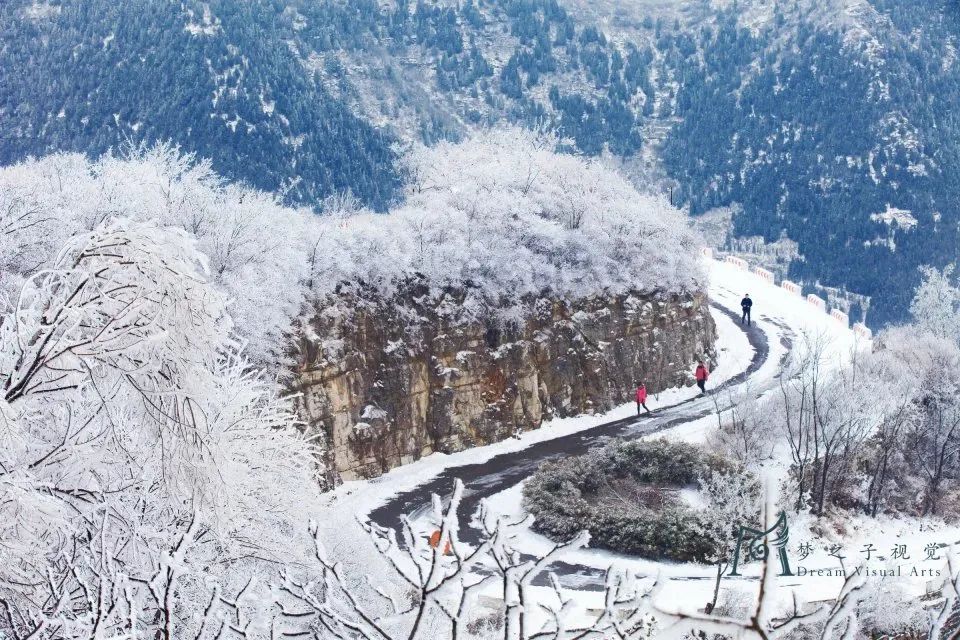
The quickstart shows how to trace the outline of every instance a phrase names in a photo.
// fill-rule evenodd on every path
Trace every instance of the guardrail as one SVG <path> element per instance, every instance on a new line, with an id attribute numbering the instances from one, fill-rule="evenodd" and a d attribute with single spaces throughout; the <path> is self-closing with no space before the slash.
<path id="1" fill-rule="evenodd" d="M 826 302 L 820 297 L 814 294 L 808 294 L 806 297 L 807 302 L 816 307 L 822 311 L 826 312 Z"/>
<path id="2" fill-rule="evenodd" d="M 830 312 L 831 317 L 841 323 L 845 328 L 849 328 L 849 318 L 848 314 L 838 309 L 832 309 Z"/>
<path id="3" fill-rule="evenodd" d="M 810 305 L 827 314 L 846 328 L 851 328 L 856 335 L 867 340 L 872 340 L 872 331 L 862 323 L 857 322 L 851 325 L 849 314 L 839 309 L 828 309 L 826 300 L 815 294 L 809 294 L 804 297 Z M 765 281 L 776 286 L 776 278 L 774 273 L 761 267 L 753 267 L 744 259 L 731 255 L 727 255 L 722 258 L 724 262 L 744 271 L 750 272 Z M 803 297 L 801 285 L 785 279 L 778 284 L 783 290 L 798 297 Z M 705 257 L 714 259 L 714 252 L 711 248 L 703 247 L 700 253 Z"/>
<path id="4" fill-rule="evenodd" d="M 726 256 L 725 260 L 726 262 L 735 266 L 742 270 L 747 271 L 749 270 L 749 265 L 746 260 L 733 256 Z"/>
<path id="5" fill-rule="evenodd" d="M 797 296 L 802 296 L 802 290 L 801 286 L 791 281 L 787 280 L 783 280 L 780 286 L 785 290 Z"/>
<path id="6" fill-rule="evenodd" d="M 753 273 L 771 284 L 775 284 L 775 278 L 773 272 L 760 267 L 753 268 Z"/>

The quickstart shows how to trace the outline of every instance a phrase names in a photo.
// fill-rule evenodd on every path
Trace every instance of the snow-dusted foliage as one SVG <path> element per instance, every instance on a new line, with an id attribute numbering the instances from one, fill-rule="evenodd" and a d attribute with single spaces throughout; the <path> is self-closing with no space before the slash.
<path id="1" fill-rule="evenodd" d="M 930 615 L 915 603 L 915 595 L 907 593 L 901 584 L 888 580 L 867 580 L 864 585 L 861 602 L 858 607 L 858 615 L 861 627 L 870 637 L 887 636 L 891 637 L 900 635 L 918 637 L 927 632 L 930 626 Z"/>
<path id="2" fill-rule="evenodd" d="M 757 395 L 748 383 L 741 389 L 719 391 L 713 395 L 715 409 L 718 421 L 717 429 L 707 435 L 711 448 L 734 460 L 738 460 L 752 467 L 772 458 L 778 441 L 777 435 L 770 426 L 766 403 L 759 400 Z"/>
<path id="3" fill-rule="evenodd" d="M 663 294 L 702 290 L 707 282 L 696 257 L 696 239 L 679 212 L 657 198 L 641 195 L 617 174 L 597 162 L 554 152 L 558 140 L 517 129 L 491 131 L 465 142 L 414 148 L 406 158 L 409 181 L 405 203 L 385 217 L 370 213 L 339 218 L 338 227 L 324 234 L 313 265 L 317 283 L 324 287 L 342 281 L 361 281 L 386 293 L 413 276 L 422 277 L 436 294 L 446 287 L 466 288 L 467 295 L 460 311 L 475 315 L 496 315 L 506 321 L 524 314 L 526 300 L 543 293 L 573 298 L 633 290 Z"/>
<path id="4" fill-rule="evenodd" d="M 536 518 L 534 529 L 556 540 L 567 540 L 582 529 L 589 530 L 595 546 L 650 558 L 719 563 L 727 562 L 736 523 L 754 521 L 759 512 L 759 485 L 755 477 L 735 462 L 686 443 L 656 440 L 613 442 L 602 449 L 544 464 L 524 485 L 524 507 Z M 694 507 L 686 503 L 682 494 L 693 486 L 698 486 Z"/>
<path id="5" fill-rule="evenodd" d="M 915 323 L 920 330 L 942 338 L 960 342 L 960 290 L 957 286 L 953 277 L 955 266 L 950 265 L 941 270 L 926 267 L 921 269 L 923 276 L 921 283 L 916 290 L 910 309 Z"/>
<path id="6" fill-rule="evenodd" d="M 0 533 L 0 636 L 16 638 L 114 638 L 130 633 L 182 638 L 198 630 L 198 598 L 209 598 L 209 589 L 235 590 L 271 562 L 297 560 L 306 550 L 296 543 L 294 525 L 303 512 L 302 497 L 312 488 L 310 447 L 290 428 L 293 418 L 273 387 L 250 373 L 233 340 L 226 298 L 207 281 L 205 261 L 186 232 L 145 222 L 118 220 L 101 223 L 69 240 L 48 266 L 26 277 L 11 309 L 0 317 Z"/>
<path id="7" fill-rule="evenodd" d="M 921 323 L 888 329 L 877 335 L 871 352 L 854 351 L 846 363 L 831 362 L 826 358 L 828 337 L 822 334 L 804 334 L 796 340 L 778 379 L 778 390 L 761 399 L 747 399 L 721 416 L 730 416 L 709 439 L 722 450 L 752 460 L 751 451 L 766 450 L 769 442 L 789 452 L 791 463 L 789 478 L 784 487 L 784 507 L 821 516 L 833 509 L 860 511 L 872 516 L 886 513 L 941 516 L 951 521 L 960 515 L 960 345 L 936 326 L 960 325 L 957 318 L 939 311 L 936 325 Z"/>
<path id="8" fill-rule="evenodd" d="M 698 483 L 706 505 L 698 514 L 702 524 L 704 537 L 711 541 L 712 547 L 706 559 L 717 566 L 717 571 L 712 600 L 706 606 L 707 612 L 713 612 L 717 604 L 721 579 L 737 552 L 737 530 L 743 523 L 759 523 L 762 492 L 760 480 L 745 468 L 732 465 L 721 470 L 709 467 L 700 474 Z"/>
<path id="9" fill-rule="evenodd" d="M 779 380 L 778 392 L 773 394 L 765 407 L 770 425 L 774 425 L 788 445 L 793 464 L 792 472 L 797 484 L 791 488 L 792 507 L 798 509 L 808 505 L 814 514 L 822 514 L 828 503 L 851 500 L 850 485 L 856 454 L 882 418 L 885 400 L 892 398 L 879 379 L 862 374 L 860 366 L 843 367 L 834 372 L 827 355 L 828 336 L 818 333 L 801 335 L 788 358 Z"/>
<path id="10" fill-rule="evenodd" d="M 418 276 L 437 293 L 447 286 L 468 288 L 470 294 L 463 308 L 469 313 L 497 313 L 506 319 L 521 312 L 524 297 L 545 292 L 572 298 L 632 290 L 667 293 L 702 290 L 706 280 L 696 258 L 696 240 L 679 211 L 652 197 L 640 195 L 620 176 L 596 162 L 554 152 L 557 139 L 512 129 L 490 132 L 467 142 L 412 149 L 407 158 L 410 180 L 405 203 L 386 216 L 360 210 L 349 196 L 324 202 L 325 217 L 281 206 L 275 197 L 243 186 L 224 184 L 208 165 L 167 146 L 131 150 L 125 159 L 108 156 L 94 163 L 78 155 L 63 154 L 0 169 L 0 293 L 9 303 L 23 279 L 34 270 L 49 265 L 59 247 L 74 233 L 92 229 L 105 220 L 121 217 L 182 228 L 196 238 L 199 250 L 208 257 L 212 281 L 230 298 L 229 309 L 239 335 L 249 342 L 245 354 L 261 365 L 282 361 L 283 335 L 292 325 L 311 289 L 316 298 L 332 292 L 341 282 L 362 283 L 389 295 L 399 283 Z"/>
<path id="11" fill-rule="evenodd" d="M 407 158 L 411 179 L 405 208 L 398 212 L 410 230 L 415 267 L 438 281 L 478 282 L 488 295 L 499 296 L 504 291 L 516 291 L 519 295 L 547 290 L 574 297 L 594 295 L 600 288 L 619 293 L 632 289 L 654 292 L 697 291 L 706 283 L 696 255 L 697 241 L 681 214 L 661 199 L 639 194 L 627 181 L 598 162 L 553 152 L 558 142 L 554 137 L 513 129 L 491 131 L 460 144 L 444 143 L 414 151 Z"/>
<path id="12" fill-rule="evenodd" d="M 893 386 L 883 420 L 878 422 L 866 459 L 872 463 L 867 467 L 872 473 L 870 486 L 871 512 L 886 510 L 919 514 L 935 514 L 953 518 L 960 516 L 960 466 L 956 455 L 960 450 L 960 347 L 952 340 L 910 327 L 887 330 L 878 338 L 876 351 L 868 361 Z"/>
<path id="13" fill-rule="evenodd" d="M 273 197 L 241 186 L 224 184 L 206 162 L 198 162 L 165 145 L 152 148 L 132 150 L 126 159 L 108 156 L 94 163 L 79 155 L 60 154 L 0 170 L 0 295 L 14 296 L 20 280 L 36 269 L 48 266 L 63 243 L 75 233 L 92 230 L 109 219 L 123 218 L 183 229 L 196 239 L 197 247 L 208 260 L 210 278 L 229 299 L 229 310 L 239 334 L 251 343 L 245 353 L 258 362 L 276 361 L 282 335 L 302 306 L 315 218 L 308 212 L 281 207 Z"/>

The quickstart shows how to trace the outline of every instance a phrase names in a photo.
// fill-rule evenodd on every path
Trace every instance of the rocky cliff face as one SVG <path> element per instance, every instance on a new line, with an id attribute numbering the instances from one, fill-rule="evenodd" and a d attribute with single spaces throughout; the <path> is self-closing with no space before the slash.
<path id="1" fill-rule="evenodd" d="M 434 452 L 452 452 L 501 440 L 521 431 L 538 428 L 547 419 L 605 410 L 632 399 L 636 383 L 644 379 L 651 392 L 679 384 L 692 384 L 691 372 L 697 358 L 712 358 L 716 331 L 704 296 L 659 298 L 631 295 L 564 301 L 542 297 L 528 305 L 532 311 L 511 322 L 478 319 L 463 291 L 449 291 L 438 297 L 412 284 L 389 299 L 356 289 L 342 289 L 338 294 L 319 303 L 300 340 L 295 385 L 300 392 L 299 409 L 309 431 L 326 438 L 331 481 L 371 477 Z"/>

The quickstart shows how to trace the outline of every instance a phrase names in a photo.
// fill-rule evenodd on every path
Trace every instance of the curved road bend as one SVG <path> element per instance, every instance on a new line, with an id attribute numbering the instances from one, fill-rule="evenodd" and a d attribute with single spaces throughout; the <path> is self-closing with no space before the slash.
<path id="1" fill-rule="evenodd" d="M 543 462 L 565 456 L 581 455 L 616 438 L 632 439 L 699 419 L 711 414 L 715 409 L 711 400 L 697 396 L 672 405 L 660 408 L 651 416 L 630 417 L 613 421 L 576 433 L 537 443 L 518 451 L 501 454 L 483 462 L 446 468 L 431 480 L 411 490 L 400 493 L 370 513 L 369 518 L 381 526 L 399 527 L 401 515 L 415 516 L 430 508 L 433 494 L 448 495 L 457 477 L 465 484 L 465 489 L 460 509 L 460 538 L 469 544 L 476 544 L 479 534 L 469 523 L 481 500 L 507 489 L 534 473 Z M 762 366 L 769 356 L 769 347 L 766 334 L 755 325 L 742 328 L 755 352 L 746 370 L 732 377 L 713 391 L 743 384 Z M 550 568 L 568 585 L 603 587 L 603 573 L 595 569 L 559 562 Z M 715 304 L 713 308 L 739 323 L 739 315 Z"/>

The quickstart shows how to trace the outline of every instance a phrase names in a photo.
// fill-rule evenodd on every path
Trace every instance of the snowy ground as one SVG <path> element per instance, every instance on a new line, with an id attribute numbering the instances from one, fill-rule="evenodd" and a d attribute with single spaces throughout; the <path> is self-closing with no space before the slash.
<path id="1" fill-rule="evenodd" d="M 930 554 L 928 545 L 950 545 L 960 539 L 960 529 L 933 520 L 850 517 L 817 525 L 808 517 L 791 518 L 789 552 L 794 576 L 776 578 L 784 606 L 795 592 L 803 600 L 812 601 L 833 598 L 844 580 L 837 572 L 841 565 L 850 571 L 861 564 L 873 580 L 896 580 L 899 587 L 917 595 L 938 587 L 946 573 L 943 547 Z M 536 443 L 577 432 L 634 414 L 632 402 L 603 415 L 557 420 L 515 439 L 451 455 L 436 454 L 370 481 L 350 482 L 328 495 L 328 518 L 323 533 L 333 551 L 340 547 L 349 550 L 346 563 L 366 572 L 381 572 L 375 553 L 353 517 L 363 517 L 401 492 L 415 488 L 448 468 L 485 461 L 501 454 L 520 451 Z M 846 361 L 855 349 L 868 346 L 850 330 L 803 299 L 725 263 L 710 261 L 712 300 L 734 310 L 743 294 L 749 292 L 754 301 L 755 321 L 768 337 L 768 358 L 738 391 L 760 394 L 771 392 L 789 344 L 802 340 L 804 334 L 828 337 L 828 360 L 835 367 Z M 692 564 L 654 562 L 587 548 L 564 557 L 566 563 L 603 570 L 613 565 L 624 566 L 649 577 L 661 576 L 668 581 L 662 597 L 692 611 L 708 602 L 715 567 Z M 725 314 L 714 313 L 718 329 L 718 364 L 710 381 L 713 387 L 747 369 L 753 352 L 743 332 Z M 691 441 L 702 440 L 716 425 L 717 416 L 707 415 L 656 434 Z M 522 515 L 521 500 L 522 482 L 498 492 L 487 502 L 496 513 Z M 756 567 L 743 567 L 744 578 L 726 578 L 722 587 L 730 593 L 756 589 Z M 696 395 L 696 388 L 671 389 L 653 398 L 654 407 L 668 407 Z M 534 553 L 547 551 L 553 543 L 527 529 L 518 541 L 519 550 Z M 774 483 L 785 475 L 788 457 L 780 452 L 767 464 L 766 474 Z M 896 546 L 906 544 L 906 557 L 893 561 Z M 686 404 L 687 408 L 714 402 L 709 396 Z M 596 592 L 578 596 L 585 605 L 600 595 Z M 886 570 L 895 572 L 892 577 L 881 577 Z"/>

